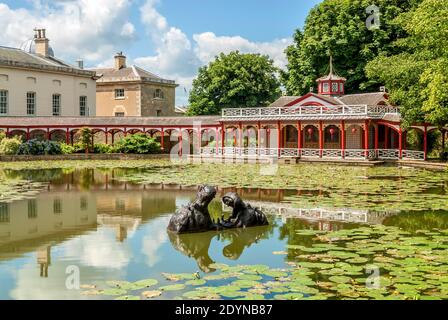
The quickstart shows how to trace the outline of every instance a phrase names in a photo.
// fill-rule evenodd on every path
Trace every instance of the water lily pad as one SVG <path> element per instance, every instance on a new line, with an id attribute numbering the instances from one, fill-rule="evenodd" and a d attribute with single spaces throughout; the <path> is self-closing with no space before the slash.
<path id="1" fill-rule="evenodd" d="M 140 300 L 140 297 L 138 296 L 127 295 L 125 296 L 121 296 L 116 298 L 115 300 Z"/>
<path id="2" fill-rule="evenodd" d="M 169 285 L 160 287 L 159 289 L 163 291 L 177 291 L 185 289 L 185 285 L 183 284 L 172 284 L 174 285 Z"/>
<path id="3" fill-rule="evenodd" d="M 142 296 L 145 298 L 149 299 L 157 297 L 162 295 L 163 292 L 159 290 L 153 290 L 149 291 L 146 291 L 142 292 Z"/>

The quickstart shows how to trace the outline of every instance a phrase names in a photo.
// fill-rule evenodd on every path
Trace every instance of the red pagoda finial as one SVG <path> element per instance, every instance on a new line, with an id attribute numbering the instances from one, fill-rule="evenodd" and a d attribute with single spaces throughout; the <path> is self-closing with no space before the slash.
<path id="1" fill-rule="evenodd" d="M 340 96 L 345 94 L 345 90 L 344 86 L 346 81 L 346 79 L 337 75 L 334 70 L 333 63 L 333 59 L 331 54 L 329 63 L 330 71 L 328 75 L 320 78 L 317 80 L 318 86 L 318 93 L 324 95 Z"/>

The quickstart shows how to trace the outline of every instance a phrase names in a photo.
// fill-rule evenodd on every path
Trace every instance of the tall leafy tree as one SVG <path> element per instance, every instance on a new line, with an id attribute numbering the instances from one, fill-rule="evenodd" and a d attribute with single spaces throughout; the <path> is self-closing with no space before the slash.
<path id="1" fill-rule="evenodd" d="M 282 82 L 289 95 L 302 95 L 309 91 L 309 88 L 315 86 L 316 79 L 328 72 L 329 55 L 332 55 L 338 74 L 347 78 L 346 88 L 347 92 L 370 91 L 378 91 L 381 84 L 377 81 L 367 78 L 365 71 L 365 65 L 380 53 L 393 53 L 398 52 L 394 41 L 406 34 L 401 25 L 393 23 L 394 18 L 401 13 L 408 11 L 422 0 L 377 0 L 373 2 L 370 0 L 325 0 L 311 10 L 308 16 L 303 30 L 296 30 L 294 37 L 294 43 L 286 49 L 288 61 L 287 70 L 282 73 Z M 373 29 L 367 27 L 366 23 L 371 13 L 365 12 L 374 3 L 380 10 L 379 28 Z"/>
<path id="2" fill-rule="evenodd" d="M 366 70 L 370 78 L 384 82 L 390 91 L 392 101 L 401 106 L 401 112 L 407 125 L 420 121 L 426 121 L 443 128 L 448 122 L 448 2 L 444 0 L 424 0 L 419 6 L 410 12 L 400 15 L 395 22 L 408 32 L 409 36 L 396 42 L 403 52 L 393 55 L 381 55 L 368 64 Z"/>
<path id="3" fill-rule="evenodd" d="M 193 82 L 193 86 L 189 98 L 190 106 L 187 112 L 188 115 L 201 115 L 218 114 L 222 108 L 252 107 L 265 106 L 277 98 L 281 95 L 280 84 L 278 77 L 279 70 L 274 66 L 273 62 L 268 56 L 257 54 L 243 54 L 236 51 L 226 55 L 222 53 L 213 61 L 207 66 L 200 68 L 198 76 Z"/>

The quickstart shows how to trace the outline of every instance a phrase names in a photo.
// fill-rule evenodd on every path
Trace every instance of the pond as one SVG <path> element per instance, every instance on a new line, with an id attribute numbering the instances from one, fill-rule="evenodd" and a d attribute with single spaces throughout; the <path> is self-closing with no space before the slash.
<path id="1" fill-rule="evenodd" d="M 1 164 L 0 176 L 0 299 L 448 299 L 448 174 L 405 168 L 369 168 L 311 165 L 266 167 L 258 165 L 198 165 L 155 160 L 120 162 L 72 162 Z M 219 197 L 229 191 L 236 191 L 248 202 L 268 213 L 270 226 L 262 227 L 184 235 L 168 234 L 166 229 L 170 216 L 181 206 L 193 200 L 199 183 L 210 183 L 219 186 Z M 213 217 L 219 217 L 225 210 L 218 198 L 209 206 Z"/>

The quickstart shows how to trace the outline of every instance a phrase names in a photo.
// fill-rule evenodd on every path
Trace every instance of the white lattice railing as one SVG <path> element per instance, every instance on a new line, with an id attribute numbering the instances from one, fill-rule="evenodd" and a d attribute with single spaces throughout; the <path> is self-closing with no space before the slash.
<path id="1" fill-rule="evenodd" d="M 400 153 L 398 149 L 380 149 L 378 150 L 377 151 L 377 157 L 378 159 L 387 160 L 398 160 L 400 157 Z"/>
<path id="2" fill-rule="evenodd" d="M 402 152 L 402 159 L 411 160 L 425 160 L 425 153 L 422 151 L 404 150 Z"/>
<path id="3" fill-rule="evenodd" d="M 296 117 L 297 119 L 304 118 L 314 118 L 318 116 L 326 117 L 331 116 L 364 116 L 368 118 L 380 118 L 389 113 L 397 114 L 400 110 L 396 107 L 388 106 L 349 105 L 338 105 L 336 106 L 297 106 L 273 108 L 240 108 L 224 109 L 222 112 L 222 118 L 226 119 L 247 118 L 288 118 L 288 119 Z"/>
<path id="4" fill-rule="evenodd" d="M 299 150 L 295 148 L 284 148 L 280 150 L 280 158 L 312 158 L 335 159 L 363 159 L 396 160 L 400 160 L 400 151 L 397 149 L 381 149 L 377 150 L 371 149 L 367 150 L 361 149 L 349 149 L 345 150 L 329 149 L 319 150 L 321 149 L 303 149 Z M 232 157 L 260 157 L 275 158 L 279 157 L 279 149 L 275 148 L 247 148 L 227 147 L 223 148 L 209 147 L 203 147 L 201 150 L 201 156 L 217 156 Z M 425 153 L 422 151 L 403 150 L 401 159 L 412 160 L 425 160 Z"/>
<path id="5" fill-rule="evenodd" d="M 319 158 L 320 156 L 320 149 L 302 149 L 301 152 L 301 157 L 308 158 Z"/>

